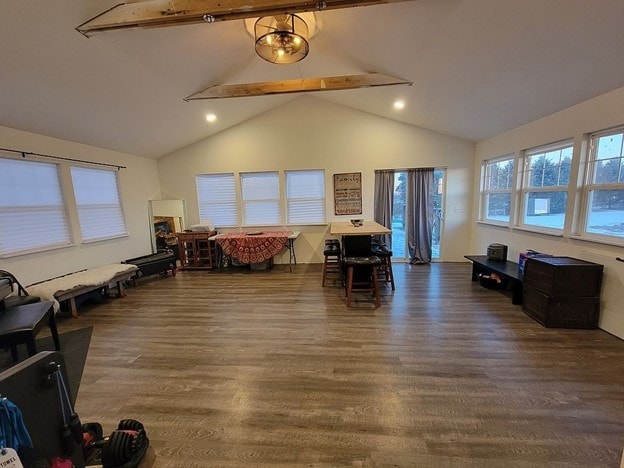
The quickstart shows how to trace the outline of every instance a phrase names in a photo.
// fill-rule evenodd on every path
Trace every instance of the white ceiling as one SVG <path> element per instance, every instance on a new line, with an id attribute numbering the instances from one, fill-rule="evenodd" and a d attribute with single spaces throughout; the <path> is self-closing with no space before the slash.
<path id="1" fill-rule="evenodd" d="M 314 97 L 476 142 L 624 85 L 624 0 L 421 0 L 316 13 L 322 28 L 311 41 L 310 55 L 297 65 L 271 65 L 257 57 L 242 20 L 154 29 L 134 29 L 99 33 L 87 39 L 73 28 L 118 2 L 114 0 L 22 0 L 2 2 L 0 20 L 0 125 L 153 158 L 157 158 L 295 99 L 297 95 L 290 95 L 184 102 L 183 98 L 215 84 L 222 84 L 378 72 L 413 81 L 414 85 L 314 93 Z M 402 112 L 393 111 L 392 102 L 399 97 L 407 102 Z M 211 111 L 219 117 L 216 123 L 209 125 L 203 117 Z"/>

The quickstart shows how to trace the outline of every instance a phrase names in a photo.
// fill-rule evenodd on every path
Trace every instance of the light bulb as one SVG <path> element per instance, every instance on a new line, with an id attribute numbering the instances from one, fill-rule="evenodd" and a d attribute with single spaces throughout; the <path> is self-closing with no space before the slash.
<path id="1" fill-rule="evenodd" d="M 208 122 L 212 123 L 216 121 L 216 115 L 211 113 L 209 114 L 207 114 L 206 117 L 205 117 Z"/>
<path id="2" fill-rule="evenodd" d="M 284 55 L 285 53 L 285 52 L 281 47 L 277 52 L 280 57 Z"/>
<path id="3" fill-rule="evenodd" d="M 404 108 L 405 106 L 405 102 L 401 100 L 398 100 L 393 103 L 395 109 L 400 110 Z"/>

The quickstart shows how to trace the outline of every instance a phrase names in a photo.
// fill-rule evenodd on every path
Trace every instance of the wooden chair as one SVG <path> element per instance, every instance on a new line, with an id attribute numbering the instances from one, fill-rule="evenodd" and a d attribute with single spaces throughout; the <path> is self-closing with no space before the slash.
<path id="1" fill-rule="evenodd" d="M 389 282 L 391 285 L 392 292 L 395 290 L 395 286 L 393 273 L 391 259 L 393 252 L 384 244 L 373 244 L 372 249 L 373 254 L 381 259 L 381 265 L 379 269 L 380 276 L 379 277 L 380 281 Z"/>
<path id="2" fill-rule="evenodd" d="M 47 301 L 30 304 L 21 305 L 5 309 L 0 314 L 0 347 L 10 347 L 12 358 L 15 363 L 18 360 L 17 345 L 26 343 L 29 356 L 36 354 L 35 338 L 43 326 L 47 323 L 50 329 L 56 350 L 60 351 L 60 345 L 53 307 L 53 302 Z"/>
<path id="3" fill-rule="evenodd" d="M 328 273 L 329 274 L 338 274 L 338 277 L 342 283 L 342 256 L 341 252 L 340 241 L 336 239 L 329 239 L 325 241 L 323 269 L 322 270 L 322 285 L 324 288 Z"/>
<path id="4" fill-rule="evenodd" d="M 381 264 L 381 258 L 374 256 L 367 257 L 345 257 L 345 264 L 347 268 L 346 297 L 347 295 L 347 307 L 350 307 L 352 294 L 354 292 L 372 292 L 375 300 L 375 306 L 380 307 L 380 298 L 378 282 L 378 269 Z"/>

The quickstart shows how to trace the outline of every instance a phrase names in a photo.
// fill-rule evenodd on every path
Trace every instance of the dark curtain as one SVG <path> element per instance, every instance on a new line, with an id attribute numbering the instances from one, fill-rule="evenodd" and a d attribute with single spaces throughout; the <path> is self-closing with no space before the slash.
<path id="1" fill-rule="evenodd" d="M 392 230 L 392 217 L 394 193 L 394 170 L 375 170 L 374 220 L 378 223 Z M 378 235 L 379 240 L 391 247 L 391 234 Z"/>
<path id="2" fill-rule="evenodd" d="M 433 197 L 434 168 L 408 169 L 406 203 L 406 232 L 410 262 L 413 264 L 430 263 L 432 255 L 432 238 L 434 218 Z"/>

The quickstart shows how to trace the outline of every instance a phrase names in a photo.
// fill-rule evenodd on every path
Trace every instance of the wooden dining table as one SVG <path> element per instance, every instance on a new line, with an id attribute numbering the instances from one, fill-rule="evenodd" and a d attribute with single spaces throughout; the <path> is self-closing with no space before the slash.
<path id="1" fill-rule="evenodd" d="M 350 236 L 371 235 L 390 234 L 392 230 L 374 221 L 363 221 L 360 226 L 356 226 L 349 221 L 338 221 L 336 222 L 332 222 L 330 228 L 330 234 L 337 236 Z"/>
<path id="2" fill-rule="evenodd" d="M 332 222 L 330 228 L 330 234 L 336 236 L 342 236 L 343 253 L 345 257 L 352 256 L 369 256 L 371 253 L 371 235 L 391 234 L 391 230 L 380 224 L 374 221 L 363 221 L 358 227 L 349 221 L 339 221 L 337 222 Z"/>

